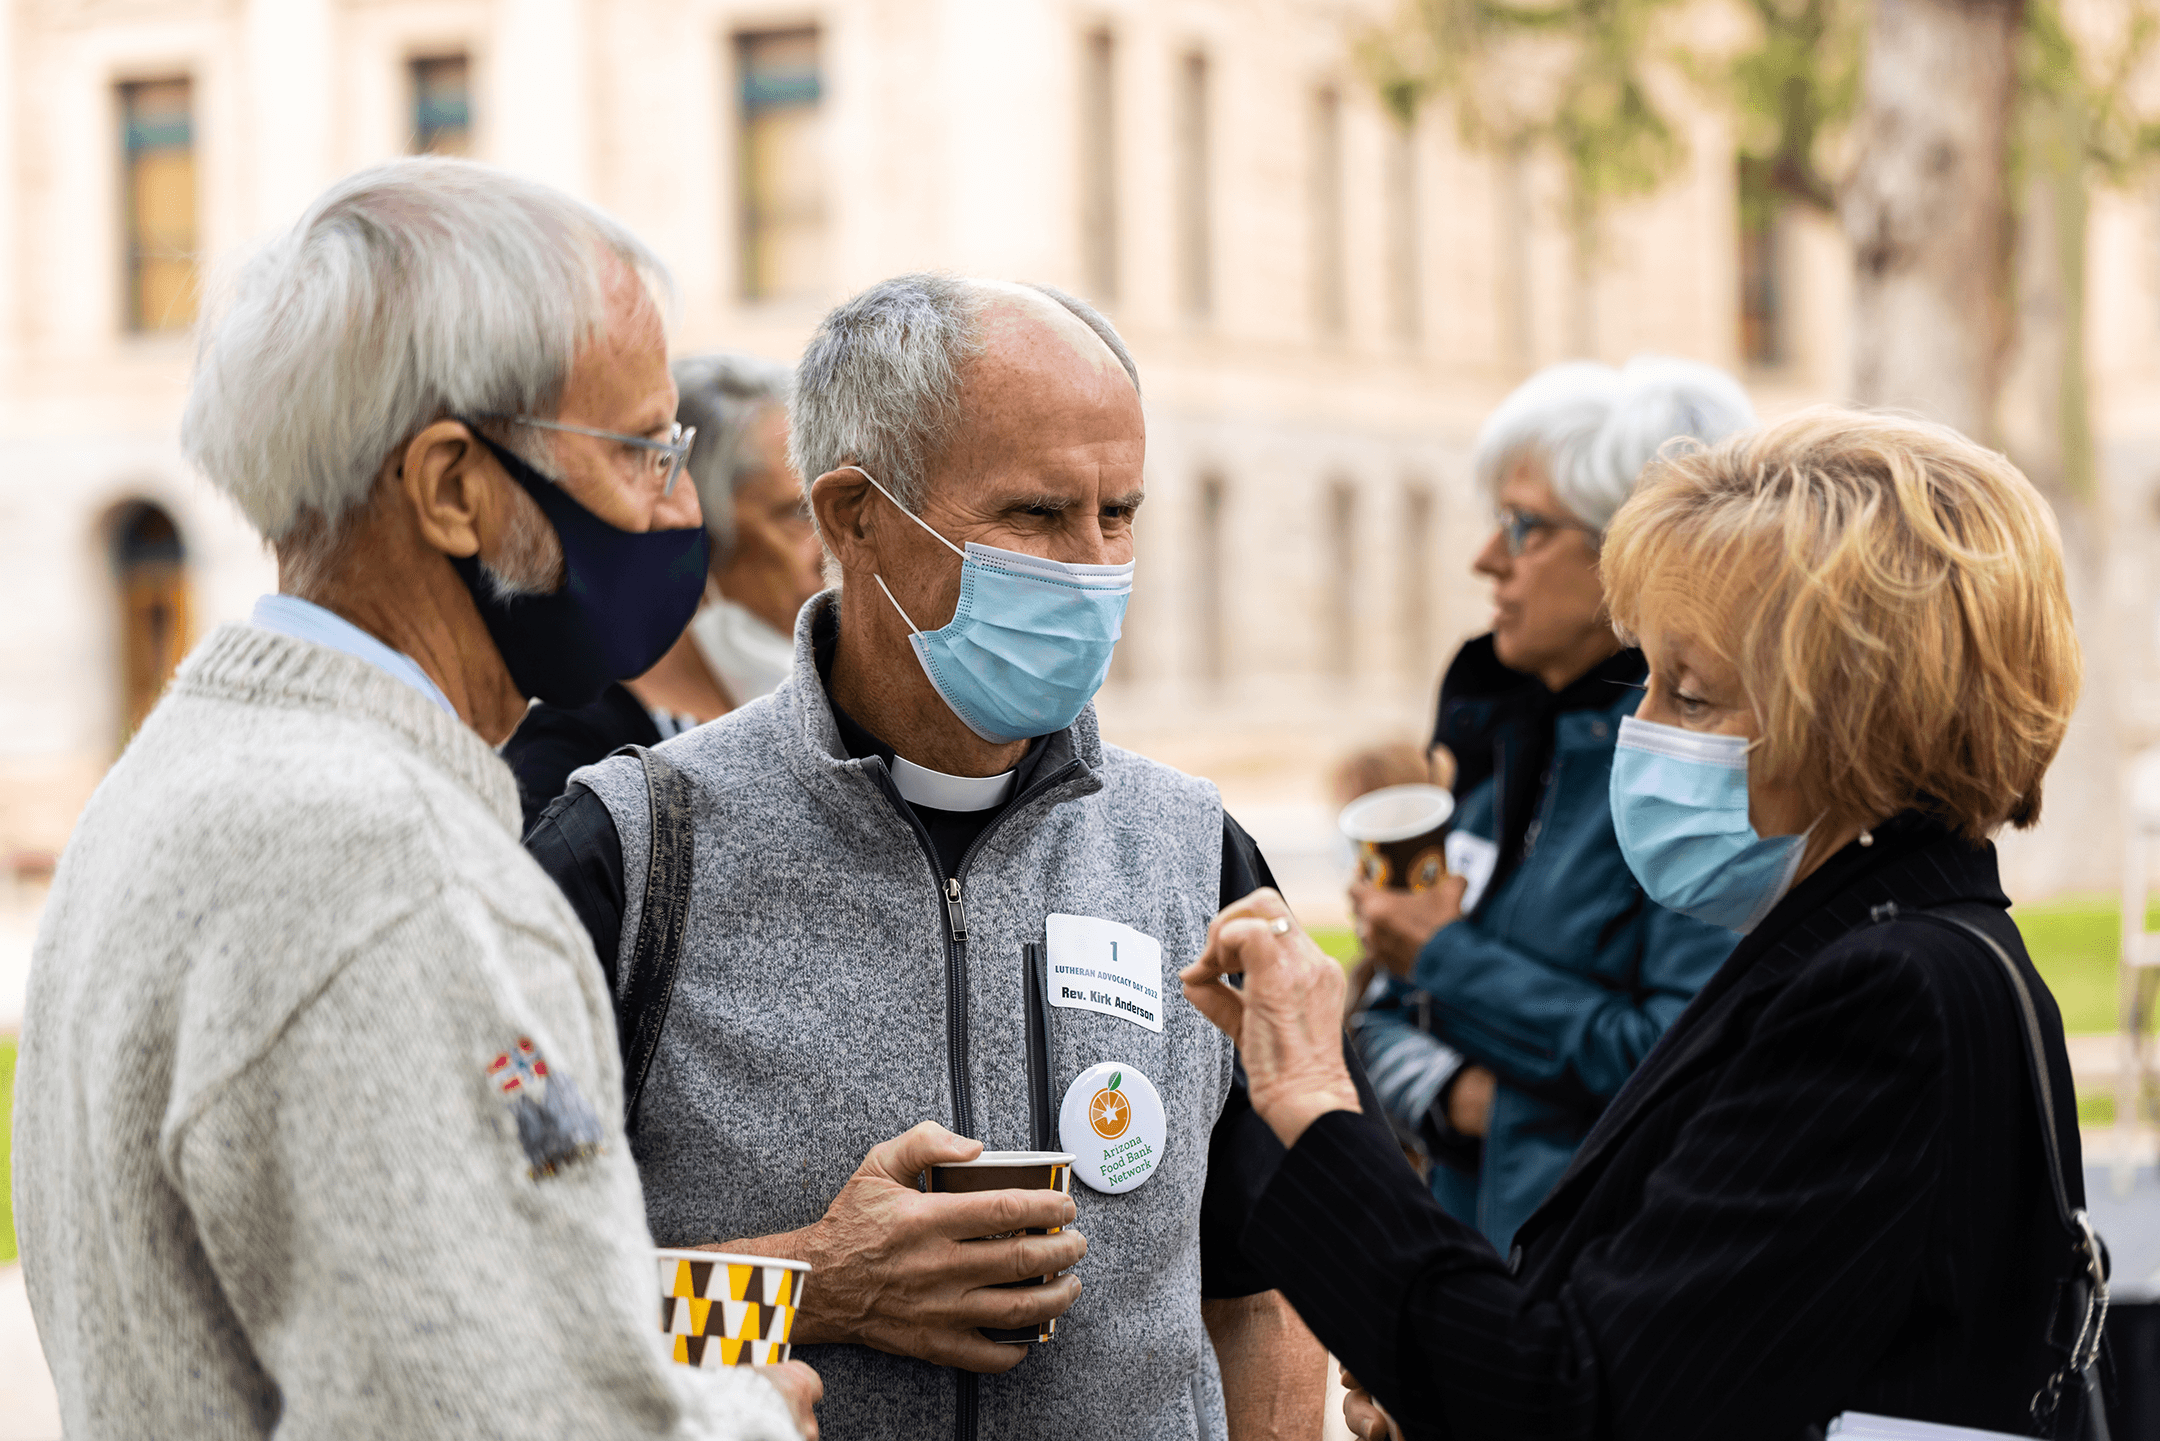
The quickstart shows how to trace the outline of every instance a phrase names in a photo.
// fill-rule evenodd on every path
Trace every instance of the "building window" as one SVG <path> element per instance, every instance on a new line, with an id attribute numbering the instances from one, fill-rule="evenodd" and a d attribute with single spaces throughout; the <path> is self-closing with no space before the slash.
<path id="1" fill-rule="evenodd" d="M 1345 678 L 1353 673 L 1357 631 L 1357 596 L 1356 491 L 1350 483 L 1338 481 L 1327 488 L 1323 526 L 1326 550 L 1323 560 L 1322 672 Z"/>
<path id="2" fill-rule="evenodd" d="M 1435 505 L 1432 489 L 1414 482 L 1404 488 L 1399 571 L 1401 604 L 1400 629 L 1406 673 L 1414 677 L 1424 678 L 1433 664 L 1435 588 L 1433 584 Z"/>
<path id="3" fill-rule="evenodd" d="M 410 65 L 414 120 L 411 147 L 413 153 L 463 156 L 471 154 L 470 64 L 467 56 L 455 55 L 416 59 Z"/>
<path id="4" fill-rule="evenodd" d="M 133 331 L 150 332 L 185 329 L 195 318 L 199 296 L 197 268 L 197 194 L 192 129 L 192 82 L 179 79 L 122 85 L 120 91 L 124 136 L 124 205 L 127 326 Z"/>
<path id="5" fill-rule="evenodd" d="M 1179 67 L 1174 108 L 1174 164 L 1177 291 L 1180 311 L 1190 318 L 1206 318 L 1212 311 L 1212 237 L 1209 102 L 1209 64 L 1203 53 L 1184 55 Z"/>
<path id="6" fill-rule="evenodd" d="M 1388 251 L 1387 260 L 1390 302 L 1389 328 L 1397 340 L 1412 344 L 1422 335 L 1421 297 L 1418 268 L 1419 230 L 1419 198 L 1417 184 L 1417 132 L 1413 121 L 1395 121 L 1389 125 L 1385 175 Z"/>
<path id="7" fill-rule="evenodd" d="M 1083 270 L 1087 292 L 1103 304 L 1115 301 L 1118 287 L 1117 214 L 1115 151 L 1116 121 L 1113 36 L 1106 30 L 1097 30 L 1084 38 L 1080 87 L 1080 216 Z"/>
<path id="8" fill-rule="evenodd" d="M 170 515 L 155 504 L 139 500 L 123 506 L 114 518 L 111 535 L 112 555 L 120 602 L 121 642 L 122 744 L 133 735 L 154 705 L 190 643 L 184 543 Z"/>
<path id="9" fill-rule="evenodd" d="M 1743 157 L 1739 166 L 1739 209 L 1740 353 L 1745 364 L 1774 367 L 1785 360 L 1780 288 L 1780 203 L 1769 181 L 1767 163 Z"/>
<path id="10" fill-rule="evenodd" d="M 1198 629 L 1198 674 L 1208 683 L 1221 683 L 1227 672 L 1227 617 L 1225 604 L 1226 500 L 1225 485 L 1219 477 L 1204 477 L 1199 490 L 1194 578 L 1197 593 L 1194 613 Z"/>
<path id="11" fill-rule="evenodd" d="M 1339 334 L 1346 325 L 1343 228 L 1341 101 L 1339 92 L 1332 87 L 1321 87 L 1312 96 L 1309 128 L 1310 146 L 1308 185 L 1310 288 L 1315 326 L 1324 334 Z"/>
<path id="12" fill-rule="evenodd" d="M 739 161 L 743 296 L 752 300 L 816 297 L 827 284 L 827 230 L 818 31 L 808 28 L 736 36 L 741 139 Z"/>

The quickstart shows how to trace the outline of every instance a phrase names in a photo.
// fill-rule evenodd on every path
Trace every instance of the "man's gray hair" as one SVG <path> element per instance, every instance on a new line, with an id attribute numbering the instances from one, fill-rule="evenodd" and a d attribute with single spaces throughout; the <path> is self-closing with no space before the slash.
<path id="1" fill-rule="evenodd" d="M 790 456 L 805 486 L 843 464 L 859 464 L 910 509 L 920 511 L 925 497 L 925 467 L 947 440 L 958 420 L 959 393 L 967 363 L 981 351 L 981 315 L 992 293 L 975 280 L 937 273 L 914 273 L 881 282 L 838 306 L 824 318 L 801 359 L 791 410 Z M 1087 303 L 1051 286 L 1027 285 L 1063 306 L 1104 342 L 1138 391 L 1137 368 L 1112 324 Z"/>
<path id="2" fill-rule="evenodd" d="M 681 359 L 672 368 L 679 395 L 677 421 L 698 430 L 687 467 L 698 492 L 705 526 L 713 541 L 715 565 L 725 561 L 735 542 L 734 491 L 741 478 L 761 464 L 752 433 L 756 422 L 773 407 L 785 407 L 793 387 L 793 373 L 782 364 L 742 353 L 720 352 Z"/>
<path id="3" fill-rule="evenodd" d="M 1594 361 L 1564 362 L 1539 371 L 1508 396 L 1482 426 L 1472 451 L 1475 474 L 1488 493 L 1497 493 L 1511 469 L 1527 458 L 1545 468 L 1555 496 L 1575 517 L 1601 533 L 1633 491 L 1646 464 L 1668 443 L 1684 438 L 1708 445 L 1756 422 L 1746 391 L 1727 373 L 1699 362 L 1641 355 L 1619 369 Z"/>
<path id="4" fill-rule="evenodd" d="M 408 158 L 362 170 L 330 187 L 290 231 L 270 241 L 239 267 L 219 314 L 201 330 L 195 375 L 182 422 L 183 451 L 269 541 L 279 542 L 307 519 L 306 531 L 325 535 L 370 494 L 388 456 L 425 426 L 446 416 L 555 415 L 576 354 L 605 324 L 613 263 L 619 261 L 658 293 L 669 285 L 662 262 L 626 229 L 595 209 L 549 186 L 487 165 L 446 158 Z"/>

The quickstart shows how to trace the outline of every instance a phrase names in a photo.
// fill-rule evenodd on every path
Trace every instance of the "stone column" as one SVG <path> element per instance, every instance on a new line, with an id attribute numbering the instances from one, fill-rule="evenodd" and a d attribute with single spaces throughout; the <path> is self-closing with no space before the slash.
<path id="1" fill-rule="evenodd" d="M 245 236 L 288 227 L 335 176 L 333 127 L 339 84 L 334 68 L 332 0 L 250 0 L 243 22 L 242 76 L 245 89 Z M 211 216 L 202 216 L 205 239 L 212 237 Z"/>
<path id="2" fill-rule="evenodd" d="M 585 32 L 588 21 L 584 0 L 499 0 L 492 50 L 484 69 L 487 106 L 480 118 L 487 155 L 498 163 L 552 183 L 577 196 L 592 199 L 593 90 Z"/>

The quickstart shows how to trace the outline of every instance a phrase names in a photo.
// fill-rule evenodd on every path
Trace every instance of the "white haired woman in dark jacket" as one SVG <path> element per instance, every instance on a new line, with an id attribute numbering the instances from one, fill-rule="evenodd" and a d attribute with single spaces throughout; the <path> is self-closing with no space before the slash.
<path id="1" fill-rule="evenodd" d="M 1456 808 L 1446 851 L 1456 876 L 1423 893 L 1359 883 L 1350 891 L 1367 954 L 1390 974 L 1368 992 L 1352 1032 L 1376 1090 L 1400 1132 L 1426 1154 L 1434 1199 L 1506 1252 L 1515 1230 L 1554 1186 L 1600 1112 L 1734 945 L 1733 932 L 1646 901 L 1620 853 L 1606 798 L 1617 730 L 1639 701 L 1646 663 L 1612 633 L 1600 571 L 1600 537 L 1659 448 L 1678 440 L 1713 442 L 1755 424 L 1749 397 L 1728 374 L 1699 362 L 1642 356 L 1620 369 L 1586 361 L 1541 370 L 1506 398 L 1480 430 L 1474 457 L 1478 477 L 1498 509 L 1498 523 L 1473 566 L 1493 586 L 1493 630 L 1464 644 L 1444 676 L 1432 742 L 1453 755 Z"/>

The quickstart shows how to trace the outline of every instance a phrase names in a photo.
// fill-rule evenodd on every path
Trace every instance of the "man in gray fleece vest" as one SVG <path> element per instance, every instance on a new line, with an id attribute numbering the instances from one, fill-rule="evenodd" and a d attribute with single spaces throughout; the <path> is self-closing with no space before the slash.
<path id="1" fill-rule="evenodd" d="M 1088 1441 L 1317 1435 L 1323 1401 L 1324 1354 L 1239 1250 L 1245 1208 L 1282 1154 L 1247 1105 L 1232 1049 L 1179 995 L 1174 975 L 1203 949 L 1212 913 L 1269 878 L 1211 785 L 1101 742 L 1090 700 L 1107 670 L 1131 581 L 1133 515 L 1142 498 L 1144 426 L 1133 362 L 1107 321 L 1077 300 L 1037 288 L 918 275 L 883 283 L 829 314 L 800 364 L 792 452 L 844 584 L 802 611 L 793 676 L 778 692 L 638 757 L 620 756 L 581 772 L 527 840 L 592 929 L 633 1042 L 642 1018 L 663 1017 L 650 1048 L 632 1044 L 633 1136 L 654 1234 L 665 1242 L 802 1256 L 817 1265 L 795 1337 L 826 1380 L 825 1435 L 909 1441 L 1028 1436 Z M 1003 1231 L 1066 1224 L 1064 1234 L 989 1241 L 916 1183 L 931 1164 L 972 1158 L 980 1147 L 1075 1152 L 1074 1200 L 1010 1192 Z M 1034 1328 L 1056 1316 L 1055 1337 L 1038 1345 L 994 1342 L 980 1328 Z M 687 897 L 668 887 L 687 830 Z M 654 939 L 676 968 L 655 986 Z M 1071 1268 L 1048 1285 L 997 1286 Z M 644 921 L 664 905 L 680 934 Z"/>
<path id="2" fill-rule="evenodd" d="M 648 666 L 679 634 L 703 582 L 696 493 L 672 482 L 681 460 L 653 256 L 599 212 L 542 185 L 463 161 L 407 159 L 342 180 L 249 264 L 205 341 L 182 432 L 189 455 L 277 549 L 281 591 L 198 647 L 86 808 L 60 866 L 34 956 L 16 1092 L 14 1197 L 27 1289 L 72 1441 L 165 1437 L 452 1441 L 509 1435 L 774 1441 L 810 1433 L 818 1379 L 799 1363 L 753 1375 L 671 1365 L 659 1330 L 658 1275 L 625 1134 L 612 1013 L 584 928 L 518 843 L 515 782 L 495 753 L 535 693 L 571 697 Z"/>

